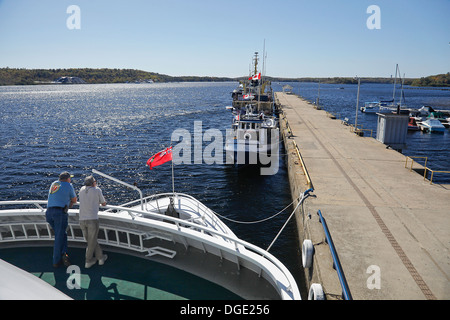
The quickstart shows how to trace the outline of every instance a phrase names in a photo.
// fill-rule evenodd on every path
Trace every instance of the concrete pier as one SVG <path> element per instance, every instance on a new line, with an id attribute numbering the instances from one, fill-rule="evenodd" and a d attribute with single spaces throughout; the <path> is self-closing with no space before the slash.
<path id="1" fill-rule="evenodd" d="M 304 238 L 313 240 L 315 253 L 312 267 L 305 269 L 308 289 L 311 283 L 321 283 L 327 299 L 341 299 L 342 290 L 332 262 L 329 249 L 317 211 L 321 211 L 327 223 L 343 268 L 352 295 L 354 300 L 441 299 L 450 299 L 450 185 L 432 184 L 421 175 L 405 167 L 406 156 L 391 149 L 373 138 L 358 136 L 340 121 L 331 119 L 325 111 L 315 109 L 311 104 L 297 96 L 278 92 L 275 99 L 281 104 L 280 126 L 288 155 L 287 160 L 292 195 L 294 199 L 312 184 L 315 197 L 309 197 L 296 215 L 300 239 L 300 248 Z"/>

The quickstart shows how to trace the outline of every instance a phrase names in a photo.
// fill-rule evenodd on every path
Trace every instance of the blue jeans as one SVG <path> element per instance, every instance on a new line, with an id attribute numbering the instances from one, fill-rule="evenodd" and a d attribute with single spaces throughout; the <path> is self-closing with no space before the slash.
<path id="1" fill-rule="evenodd" d="M 63 254 L 67 253 L 67 234 L 66 230 L 68 226 L 68 214 L 64 213 L 63 208 L 51 207 L 47 208 L 46 215 L 46 220 L 50 225 L 54 231 L 55 235 L 54 247 L 53 254 L 53 264 L 56 265 L 61 261 Z"/>

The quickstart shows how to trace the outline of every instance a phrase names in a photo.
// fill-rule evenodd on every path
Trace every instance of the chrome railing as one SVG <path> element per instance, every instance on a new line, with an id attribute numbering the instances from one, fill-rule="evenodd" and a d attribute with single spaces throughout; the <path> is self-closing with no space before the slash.
<path id="1" fill-rule="evenodd" d="M 202 221 L 205 226 L 209 224 L 212 228 L 220 228 L 221 232 L 228 233 L 227 229 L 221 220 L 216 216 L 212 210 L 199 201 L 193 197 L 189 195 L 181 193 L 163 193 L 149 196 L 142 199 L 143 200 L 144 208 L 148 211 L 156 211 L 161 214 L 165 213 L 161 210 L 167 208 L 160 206 L 160 200 L 164 198 L 168 198 L 173 197 L 176 203 L 173 204 L 178 205 L 177 209 L 194 214 L 197 212 Z M 128 207 L 137 205 L 142 200 L 138 199 L 121 205 L 120 207 Z M 191 219 L 192 222 L 197 219 Z M 181 201 L 176 201 L 177 200 L 183 200 Z"/>

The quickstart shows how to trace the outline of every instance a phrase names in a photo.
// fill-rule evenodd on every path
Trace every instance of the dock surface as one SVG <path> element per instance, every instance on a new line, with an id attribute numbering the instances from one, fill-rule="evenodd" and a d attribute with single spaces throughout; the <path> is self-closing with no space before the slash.
<path id="1" fill-rule="evenodd" d="M 315 251 L 313 270 L 304 270 L 310 281 L 322 283 L 327 299 L 339 298 L 341 291 L 335 271 L 326 255 L 324 237 L 320 230 L 317 213 L 320 209 L 326 220 L 352 295 L 354 300 L 441 299 L 450 299 L 450 261 L 449 256 L 450 234 L 450 185 L 432 184 L 421 175 L 405 167 L 405 156 L 370 137 L 359 137 L 340 121 L 329 118 L 325 111 L 315 109 L 313 105 L 295 95 L 276 92 L 276 98 L 282 107 L 281 129 L 285 131 L 287 122 L 291 134 L 285 141 L 295 141 L 297 145 L 313 186 L 315 198 L 307 198 L 303 215 L 296 220 L 304 222 L 299 233 L 302 241 L 302 233 L 313 242 Z M 300 165 L 298 161 L 290 159 L 288 167 L 291 185 L 291 190 L 306 189 L 307 185 L 292 186 L 293 181 L 305 178 L 295 166 Z M 289 158 L 299 157 L 287 146 Z"/>

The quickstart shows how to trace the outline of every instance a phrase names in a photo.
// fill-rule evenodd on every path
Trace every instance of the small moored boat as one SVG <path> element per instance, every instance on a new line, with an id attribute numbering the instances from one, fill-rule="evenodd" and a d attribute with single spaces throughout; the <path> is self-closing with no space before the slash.
<path id="1" fill-rule="evenodd" d="M 414 117 L 410 117 L 409 119 L 408 126 L 408 130 L 412 131 L 416 131 L 420 130 L 420 128 L 418 124 L 417 123 L 417 119 Z"/>
<path id="2" fill-rule="evenodd" d="M 423 132 L 436 133 L 443 133 L 445 130 L 445 128 L 443 124 L 438 120 L 433 118 L 430 118 L 425 121 L 423 121 L 419 123 L 418 124 Z"/>
<path id="3" fill-rule="evenodd" d="M 391 113 L 396 110 L 395 109 L 387 106 L 386 103 L 380 102 L 365 102 L 365 105 L 360 108 L 363 113 L 369 113 L 373 114 L 380 113 Z"/>

